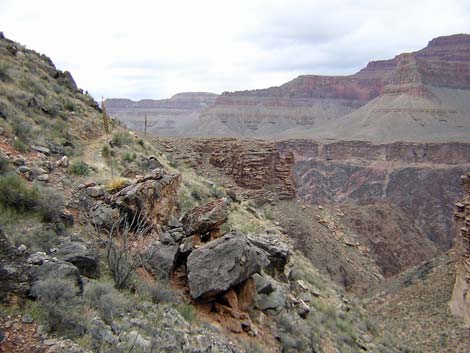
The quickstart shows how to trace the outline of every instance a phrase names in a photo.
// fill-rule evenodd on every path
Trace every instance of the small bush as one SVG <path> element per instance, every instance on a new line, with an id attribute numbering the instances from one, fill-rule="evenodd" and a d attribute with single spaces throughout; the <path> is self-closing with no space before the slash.
<path id="1" fill-rule="evenodd" d="M 162 283 L 155 283 L 146 285 L 145 290 L 150 297 L 151 301 L 155 304 L 167 303 L 174 302 L 175 293 L 161 284 Z"/>
<path id="2" fill-rule="evenodd" d="M 44 222 L 59 222 L 61 213 L 65 207 L 65 203 L 63 195 L 50 188 L 46 188 L 41 191 L 41 196 L 38 202 L 37 208 L 39 213 L 41 217 Z"/>
<path id="3" fill-rule="evenodd" d="M 0 156 L 0 175 L 6 174 L 6 173 L 10 171 L 11 167 L 11 164 L 9 160 L 5 157 L 1 155 Z"/>
<path id="4" fill-rule="evenodd" d="M 77 109 L 76 105 L 75 104 L 72 100 L 68 99 L 67 98 L 64 102 L 64 108 L 69 111 L 72 112 L 76 111 Z"/>
<path id="5" fill-rule="evenodd" d="M 28 122 L 24 120 L 20 119 L 17 118 L 12 121 L 11 124 L 13 132 L 17 138 L 23 141 L 27 141 L 31 138 L 32 125 Z"/>
<path id="6" fill-rule="evenodd" d="M 145 143 L 143 139 L 139 139 L 137 142 L 141 147 L 145 147 Z"/>
<path id="7" fill-rule="evenodd" d="M 274 218 L 274 215 L 271 209 L 266 209 L 264 210 L 264 214 L 266 218 L 266 219 L 271 220 L 275 219 Z"/>
<path id="8" fill-rule="evenodd" d="M 202 201 L 204 199 L 204 195 L 203 194 L 199 189 L 195 188 L 193 188 L 190 194 L 193 199 L 197 201 Z"/>
<path id="9" fill-rule="evenodd" d="M 111 192 L 119 191 L 128 185 L 129 185 L 129 181 L 127 179 L 123 178 L 116 178 L 107 183 L 106 185 L 106 189 Z"/>
<path id="10" fill-rule="evenodd" d="M 134 161 L 135 159 L 136 161 L 137 156 L 135 152 L 131 152 L 127 151 L 122 155 L 122 160 L 129 163 Z"/>
<path id="11" fill-rule="evenodd" d="M 196 320 L 196 312 L 193 306 L 189 304 L 182 304 L 177 307 L 177 309 L 178 311 L 187 322 L 192 323 Z"/>
<path id="12" fill-rule="evenodd" d="M 79 335 L 86 331 L 82 323 L 84 321 L 81 312 L 80 300 L 77 288 L 71 281 L 50 277 L 43 280 L 39 281 L 34 285 L 33 290 L 37 295 L 38 304 L 40 309 L 38 313 L 39 320 L 47 325 L 51 331 L 55 331 L 61 333 L 66 333 L 70 335 Z"/>
<path id="13" fill-rule="evenodd" d="M 178 168 L 180 165 L 179 161 L 175 159 L 172 155 L 168 156 L 167 158 L 169 162 L 170 166 L 176 169 L 178 169 Z"/>
<path id="14" fill-rule="evenodd" d="M 7 81 L 10 77 L 10 72 L 9 74 L 10 68 L 10 67 L 7 62 L 2 61 L 1 63 L 0 61 L 0 80 L 5 81 Z"/>
<path id="15" fill-rule="evenodd" d="M 29 151 L 29 146 L 22 141 L 18 139 L 15 139 L 13 143 L 13 147 L 18 151 L 22 153 L 25 153 Z"/>
<path id="16" fill-rule="evenodd" d="M 0 205 L 6 208 L 12 208 L 20 212 L 25 212 L 34 210 L 38 203 L 40 197 L 40 193 L 38 187 L 29 187 L 23 179 L 14 173 L 9 173 L 0 177 Z"/>
<path id="17" fill-rule="evenodd" d="M 58 244 L 58 237 L 56 232 L 52 229 L 38 229 L 30 233 L 21 232 L 17 234 L 14 238 L 14 242 L 17 247 L 23 244 L 27 246 L 30 250 L 35 251 L 41 251 L 48 252 Z"/>
<path id="18" fill-rule="evenodd" d="M 90 175 L 90 169 L 88 165 L 84 162 L 82 161 L 79 161 L 72 163 L 69 168 L 69 172 L 72 174 L 80 176 L 86 176 Z"/>
<path id="19" fill-rule="evenodd" d="M 109 158 L 113 156 L 114 154 L 114 153 L 111 149 L 108 144 L 104 144 L 101 149 L 101 153 L 104 158 Z"/>
<path id="20" fill-rule="evenodd" d="M 85 291 L 85 299 L 89 306 L 95 309 L 100 313 L 100 317 L 108 324 L 111 325 L 115 318 L 122 316 L 129 308 L 129 302 L 119 291 L 115 289 L 111 283 L 107 283 L 93 282 L 88 285 Z"/>
<path id="21" fill-rule="evenodd" d="M 227 196 L 223 188 L 219 187 L 213 186 L 210 191 L 212 197 L 217 198 L 219 199 Z"/>
<path id="22" fill-rule="evenodd" d="M 117 132 L 119 133 L 115 133 L 112 138 L 112 144 L 117 147 L 122 147 L 122 146 L 130 143 L 132 141 L 128 132 Z"/>

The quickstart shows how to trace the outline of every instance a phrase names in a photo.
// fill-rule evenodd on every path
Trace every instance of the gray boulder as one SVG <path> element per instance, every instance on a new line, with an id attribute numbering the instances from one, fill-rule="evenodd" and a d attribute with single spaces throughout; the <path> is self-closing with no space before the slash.
<path id="1" fill-rule="evenodd" d="M 192 251 L 187 260 L 188 282 L 191 296 L 195 299 L 201 298 L 208 298 L 214 295 L 221 293 L 251 277 L 253 274 L 258 272 L 269 263 L 265 254 L 249 242 L 246 236 L 239 232 L 232 232 L 220 238 Z"/>
<path id="2" fill-rule="evenodd" d="M 255 285 L 257 293 L 264 294 L 268 294 L 275 290 L 271 282 L 267 277 L 266 275 L 254 274 L 252 278 L 253 278 Z"/>
<path id="3" fill-rule="evenodd" d="M 225 199 L 217 199 L 206 204 L 195 208 L 187 212 L 182 219 L 182 222 L 184 226 L 184 230 L 187 236 L 195 234 L 203 234 L 218 229 L 221 225 L 227 221 L 228 215 L 227 211 L 228 207 L 227 203 Z"/>
<path id="4" fill-rule="evenodd" d="M 93 278 L 99 277 L 99 263 L 97 255 L 93 250 L 87 247 L 87 245 L 82 242 L 78 241 L 66 241 L 59 246 L 56 256 L 67 262 L 71 263 L 77 267 L 82 275 Z"/>
<path id="5" fill-rule="evenodd" d="M 157 277 L 164 280 L 169 279 L 170 275 L 174 268 L 176 261 L 178 250 L 178 244 L 173 243 L 169 244 L 164 244 L 158 241 L 153 244 L 148 253 L 149 259 L 146 265 L 147 269 Z"/>
<path id="6" fill-rule="evenodd" d="M 277 313 L 285 307 L 286 303 L 286 295 L 284 291 L 280 285 L 275 285 L 274 289 L 275 290 L 268 294 L 258 294 L 255 300 L 255 305 L 258 309 L 263 310 L 269 310 L 275 313 Z"/>
<path id="7" fill-rule="evenodd" d="M 42 153 L 46 155 L 49 155 L 50 153 L 50 149 L 47 148 L 42 146 L 31 145 L 31 148 L 36 151 Z"/>
<path id="8" fill-rule="evenodd" d="M 289 259 L 290 254 L 288 245 L 281 240 L 279 236 L 272 234 L 252 234 L 248 236 L 249 241 L 255 246 L 264 251 L 267 256 L 269 260 L 269 264 L 266 269 L 268 273 L 273 275 L 277 273 L 282 273 Z"/>
<path id="9" fill-rule="evenodd" d="M 118 210 L 107 205 L 103 203 L 99 203 L 93 207 L 90 212 L 91 223 L 96 226 L 100 228 L 105 228 L 110 229 L 113 224 L 119 220 L 120 215 Z"/>
<path id="10" fill-rule="evenodd" d="M 30 275 L 27 270 L 28 266 L 26 261 L 27 253 L 18 250 L 11 246 L 6 237 L 0 228 L 0 303 L 9 302 L 12 296 L 19 296 L 21 297 L 25 296 L 29 288 Z"/>

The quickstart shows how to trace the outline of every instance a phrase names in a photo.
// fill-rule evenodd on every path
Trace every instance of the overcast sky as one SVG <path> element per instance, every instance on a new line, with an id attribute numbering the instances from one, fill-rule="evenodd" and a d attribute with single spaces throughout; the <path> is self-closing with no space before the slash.
<path id="1" fill-rule="evenodd" d="M 186 0 L 123 1 L 93 0 L 0 0 L 0 29 L 6 36 L 50 57 L 60 69 L 70 71 L 80 87 L 92 93 L 94 97 L 165 98 L 182 91 L 207 91 L 218 92 L 267 87 L 284 83 L 301 74 L 352 74 L 372 60 L 391 58 L 398 53 L 417 50 L 425 46 L 432 37 L 457 33 L 470 33 L 470 0 L 341 0 L 284 0 Z"/>

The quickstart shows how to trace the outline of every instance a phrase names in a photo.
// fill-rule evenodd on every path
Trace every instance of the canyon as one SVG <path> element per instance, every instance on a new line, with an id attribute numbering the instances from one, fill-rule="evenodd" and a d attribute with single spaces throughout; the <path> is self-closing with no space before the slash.
<path id="1" fill-rule="evenodd" d="M 432 39 L 425 48 L 411 53 L 403 53 L 389 60 L 370 61 L 364 69 L 352 75 L 339 76 L 302 75 L 278 87 L 245 91 L 225 92 L 218 96 L 211 96 L 211 100 L 197 111 L 193 111 L 193 119 L 180 118 L 178 111 L 170 118 L 167 111 L 161 112 L 160 121 L 166 117 L 172 124 L 178 124 L 178 129 L 169 129 L 161 124 L 161 129 L 153 129 L 155 134 L 163 136 L 224 136 L 258 138 L 281 140 L 295 138 L 350 140 L 362 140 L 387 143 L 399 141 L 422 142 L 469 142 L 470 130 L 469 122 L 470 100 L 470 34 L 458 34 Z M 120 100 L 109 99 L 106 106 L 114 116 L 132 125 L 132 114 L 138 114 L 141 122 L 144 111 L 132 105 L 123 108 Z"/>
<path id="2" fill-rule="evenodd" d="M 0 318 L 0 328 L 8 333 L 7 348 L 25 352 L 24 336 L 35 331 L 31 321 L 47 325 L 47 331 L 30 338 L 42 353 L 48 337 L 70 337 L 76 343 L 58 338 L 54 344 L 84 345 L 83 352 L 105 346 L 108 350 L 128 349 L 137 343 L 143 351 L 151 351 L 154 343 L 168 351 L 217 350 L 223 352 L 389 352 L 429 351 L 456 352 L 455 347 L 468 347 L 468 335 L 462 325 L 469 322 L 468 283 L 468 241 L 470 149 L 469 134 L 470 36 L 461 34 L 433 39 L 425 49 L 370 63 L 357 74 L 341 77 L 303 75 L 279 87 L 242 92 L 208 93 L 182 93 L 165 100 L 106 99 L 104 109 L 77 87 L 70 73 L 57 70 L 50 59 L 0 36 L 3 74 L 0 78 L 0 185 L 5 194 L 15 193 L 33 199 L 22 208 L 1 195 L 0 261 L 2 310 L 19 314 Z M 51 320 L 59 317 L 78 332 L 64 332 Z M 65 293 L 47 301 L 47 293 Z M 116 118 L 106 124 L 106 111 Z M 441 341 L 443 332 L 450 341 Z"/>

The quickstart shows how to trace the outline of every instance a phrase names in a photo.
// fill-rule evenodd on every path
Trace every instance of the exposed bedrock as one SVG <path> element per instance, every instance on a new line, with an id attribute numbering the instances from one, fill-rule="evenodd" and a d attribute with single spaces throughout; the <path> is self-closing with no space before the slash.
<path id="1" fill-rule="evenodd" d="M 382 165 L 361 165 L 344 162 L 311 160 L 299 162 L 295 171 L 297 180 L 299 197 L 313 203 L 344 202 L 350 201 L 359 202 L 365 200 L 385 200 L 404 211 L 419 229 L 423 230 L 427 237 L 436 243 L 441 249 L 446 250 L 452 245 L 453 235 L 453 227 L 451 219 L 452 207 L 453 202 L 458 198 L 460 191 L 456 185 L 461 174 L 470 167 L 456 166 L 440 168 L 429 166 L 407 166 L 390 169 Z"/>
<path id="2" fill-rule="evenodd" d="M 461 193 L 458 183 L 461 174 L 470 170 L 470 144 L 459 143 L 429 144 L 405 143 L 381 144 L 377 145 L 361 141 L 349 141 L 324 144 L 306 140 L 278 142 L 280 151 L 293 151 L 296 160 L 295 173 L 298 197 L 312 203 L 346 202 L 385 201 L 405 212 L 417 228 L 425 233 L 428 238 L 437 244 L 442 251 L 451 247 L 454 236 L 454 230 L 451 217 L 453 204 L 459 197 Z"/>
<path id="3" fill-rule="evenodd" d="M 465 174 L 461 179 L 463 185 L 464 193 L 462 199 L 455 203 L 454 216 L 456 224 L 456 232 L 455 253 L 457 261 L 456 270 L 456 278 L 450 305 L 452 311 L 455 315 L 463 317 L 466 325 L 470 327 L 470 296 L 468 295 L 470 288 L 470 204 L 470 174 Z"/>

